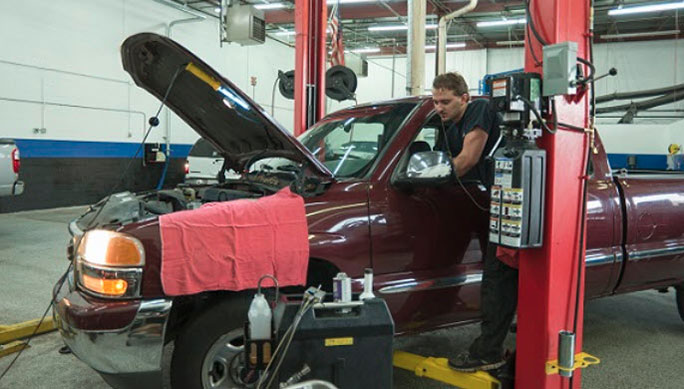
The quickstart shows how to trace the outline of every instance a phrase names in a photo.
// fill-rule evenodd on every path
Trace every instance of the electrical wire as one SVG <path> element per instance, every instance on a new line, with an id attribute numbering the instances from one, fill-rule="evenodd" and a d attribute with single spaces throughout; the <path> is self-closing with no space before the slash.
<path id="1" fill-rule="evenodd" d="M 164 106 L 172 88 L 176 81 L 178 76 L 185 67 L 185 64 L 179 67 L 174 74 L 157 111 L 155 115 L 151 117 L 148 129 L 144 136 L 135 153 L 130 159 L 126 167 L 110 191 L 104 202 L 84 230 L 84 232 L 88 231 L 96 220 L 112 196 L 119 187 L 125 177 L 133 162 L 137 158 L 153 128 L 158 124 L 158 120 L 153 120 L 157 118 Z"/>
<path id="2" fill-rule="evenodd" d="M 527 39 L 534 62 L 537 67 L 541 66 L 543 64 L 539 60 L 534 49 L 530 36 L 530 31 L 532 31 L 535 36 L 540 43 L 543 41 L 539 40 L 540 37 L 535 28 L 529 8 L 530 6 L 530 0 L 525 0 L 525 6 L 527 22 Z M 541 46 L 545 45 L 543 42 Z"/>
<path id="3" fill-rule="evenodd" d="M 591 159 L 592 138 L 589 138 L 587 146 L 586 157 L 584 171 L 582 199 L 581 200 L 580 241 L 578 250 L 577 265 L 577 273 L 575 303 L 572 332 L 576 335 L 579 315 L 580 293 L 582 274 L 584 268 L 584 264 L 582 260 L 583 253 L 585 252 L 584 245 L 585 243 L 584 238 L 586 227 L 586 214 L 588 187 L 586 179 L 589 175 L 589 171 Z M 594 0 L 590 0 L 590 12 L 591 18 L 589 40 L 589 51 L 590 61 L 593 62 L 594 55 L 593 14 Z M 591 82 L 590 90 L 591 96 L 591 108 L 590 125 L 593 129 L 595 119 L 596 99 L 593 76 Z M 569 379 L 569 387 L 573 388 L 574 374 Z"/>
<path id="4" fill-rule="evenodd" d="M 553 130 L 547 126 L 540 113 L 536 108 L 532 102 L 526 98 L 519 95 L 514 98 L 521 101 L 522 101 L 533 113 L 544 130 L 545 130 L 551 134 L 555 134 L 557 130 L 555 127 Z M 556 117 L 554 113 L 554 119 Z M 553 99 L 552 102 L 553 105 Z"/>
<path id="5" fill-rule="evenodd" d="M 84 233 L 92 228 L 93 224 L 104 208 L 114 192 L 118 187 L 133 162 L 142 148 L 153 127 L 157 126 L 152 119 L 157 118 L 161 111 L 178 76 L 185 66 L 183 65 L 176 70 L 166 91 L 163 99 L 155 115 L 150 118 L 150 125 L 133 157 L 130 159 L 128 164 L 101 206 L 84 230 Z M 31 341 L 35 336 L 39 328 L 42 324 L 50 309 L 53 305 L 56 296 L 53 290 L 50 302 L 31 335 L 26 339 L 26 344 L 17 354 L 0 376 L 0 381 L 3 378 L 28 346 Z M 69 265 L 58 281 L 58 285 L 54 290 L 60 291 L 73 264 L 70 260 Z M 74 253 L 76 253 L 82 240 L 78 239 L 74 248 Z"/>
<path id="6" fill-rule="evenodd" d="M 268 372 L 277 357 L 282 346 L 287 343 L 284 350 L 283 355 L 280 359 L 265 388 L 269 388 L 273 380 L 276 376 L 286 352 L 294 336 L 294 334 L 303 316 L 313 305 L 314 299 L 310 298 L 305 294 L 305 299 L 296 313 L 293 321 L 285 332 L 282 339 L 281 339 L 272 355 L 271 359 L 267 365 L 258 382 L 255 388 L 260 389 L 268 376 Z"/>
<path id="7" fill-rule="evenodd" d="M 548 45 L 547 41 L 539 34 L 535 26 L 534 21 L 531 15 L 530 8 L 531 0 L 525 0 L 526 7 L 526 11 L 529 19 L 528 23 L 530 28 L 536 39 L 542 46 L 544 46 Z"/>
<path id="8" fill-rule="evenodd" d="M 592 62 L 580 57 L 577 57 L 577 61 L 589 67 L 590 73 L 585 77 L 575 81 L 575 84 L 584 84 L 593 80 L 595 73 L 595 67 Z"/>
<path id="9" fill-rule="evenodd" d="M 22 354 L 24 350 L 28 348 L 31 341 L 35 336 L 37 334 L 38 330 L 44 321 L 54 302 L 54 291 L 53 296 L 51 300 L 39 321 L 36 325 L 34 330 L 31 334 L 27 339 L 25 344 L 10 363 L 0 375 L 0 381 L 4 378 L 8 371 L 10 370 L 17 360 Z M 64 272 L 59 281 L 56 290 L 60 290 L 62 287 L 72 266 L 72 262 L 70 261 L 66 271 Z"/>
<path id="10" fill-rule="evenodd" d="M 580 239 L 578 251 L 577 264 L 577 274 L 576 287 L 575 302 L 572 333 L 576 335 L 578 322 L 580 299 L 580 293 L 582 274 L 584 268 L 582 258 L 584 251 L 584 241 L 586 226 L 586 208 L 588 188 L 587 182 L 587 178 L 589 175 L 589 170 L 591 154 L 591 140 L 587 140 L 586 157 L 585 161 L 583 182 L 580 219 Z M 569 387 L 572 388 L 573 378 L 574 376 L 569 377 L 570 385 Z"/>
<path id="11" fill-rule="evenodd" d="M 278 75 L 275 80 L 272 88 L 271 105 L 271 116 L 274 117 L 275 96 L 275 93 L 276 87 L 280 78 Z"/>

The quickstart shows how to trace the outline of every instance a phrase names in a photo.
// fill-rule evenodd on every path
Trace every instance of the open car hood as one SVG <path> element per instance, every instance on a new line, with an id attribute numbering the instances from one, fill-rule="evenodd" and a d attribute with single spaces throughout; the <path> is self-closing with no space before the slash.
<path id="1" fill-rule="evenodd" d="M 293 136 L 274 120 L 257 104 L 233 84 L 181 45 L 166 37 L 151 33 L 140 33 L 126 39 L 121 48 L 123 68 L 131 75 L 136 84 L 162 101 L 168 92 L 165 104 L 194 129 L 199 134 L 213 144 L 226 159 L 229 167 L 240 172 L 250 160 L 263 156 L 281 156 L 306 164 L 306 168 L 319 176 L 332 177 L 332 173 L 321 163 Z"/>

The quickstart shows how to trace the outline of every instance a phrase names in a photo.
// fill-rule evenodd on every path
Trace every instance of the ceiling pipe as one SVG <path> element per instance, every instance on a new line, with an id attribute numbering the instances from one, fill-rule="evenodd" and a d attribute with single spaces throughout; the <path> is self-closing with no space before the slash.
<path id="1" fill-rule="evenodd" d="M 423 0 L 408 0 L 409 22 L 408 36 L 407 87 L 408 95 L 417 96 L 424 94 L 425 66 L 425 30 L 426 2 Z"/>
<path id="2" fill-rule="evenodd" d="M 470 2 L 465 6 L 440 18 L 438 25 L 438 34 L 437 57 L 437 73 L 441 74 L 446 72 L 446 52 L 447 30 L 447 23 L 451 20 L 473 10 L 478 5 L 478 0 L 470 0 Z"/>
<path id="3" fill-rule="evenodd" d="M 205 19 L 207 16 L 207 14 L 201 11 L 193 9 L 185 5 L 183 5 L 171 0 L 153 0 L 156 2 L 186 13 L 194 16 L 200 18 Z"/>

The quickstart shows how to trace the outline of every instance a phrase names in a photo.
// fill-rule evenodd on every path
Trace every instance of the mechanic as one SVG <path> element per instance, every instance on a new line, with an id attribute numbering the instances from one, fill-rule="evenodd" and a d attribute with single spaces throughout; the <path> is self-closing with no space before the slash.
<path id="1" fill-rule="evenodd" d="M 448 125 L 446 136 L 456 176 L 464 181 L 477 181 L 489 189 L 493 176 L 488 159 L 500 138 L 500 116 L 490 108 L 488 99 L 476 99 L 471 101 L 466 81 L 459 73 L 453 72 L 439 75 L 433 80 L 432 94 L 436 112 L 440 115 L 444 125 Z M 502 262 L 496 256 L 497 245 L 487 244 L 481 289 L 481 303 L 483 320 L 481 324 L 481 334 L 471 345 L 468 352 L 463 352 L 454 359 L 449 359 L 449 364 L 453 369 L 466 372 L 497 369 L 505 363 L 502 346 L 516 311 L 517 301 L 518 271 Z"/>

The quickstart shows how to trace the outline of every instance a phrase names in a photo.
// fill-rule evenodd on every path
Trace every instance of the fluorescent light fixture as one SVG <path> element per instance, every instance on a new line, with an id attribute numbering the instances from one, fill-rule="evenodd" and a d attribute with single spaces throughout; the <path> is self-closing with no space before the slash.
<path id="1" fill-rule="evenodd" d="M 455 43 L 450 43 L 446 45 L 446 47 L 447 49 L 452 48 L 462 48 L 466 46 L 466 43 L 464 42 L 459 42 Z M 425 48 L 427 50 L 436 50 L 436 45 L 426 45 Z"/>
<path id="2" fill-rule="evenodd" d="M 386 25 L 382 26 L 373 26 L 368 28 L 368 31 L 396 31 L 407 30 L 409 26 L 405 25 Z"/>
<path id="3" fill-rule="evenodd" d="M 215 13 L 220 13 L 221 11 L 221 7 L 217 7 L 214 9 Z"/>
<path id="4" fill-rule="evenodd" d="M 519 18 L 517 19 L 505 19 L 493 21 L 485 21 L 479 22 L 475 25 L 478 27 L 488 27 L 503 26 L 521 24 L 525 24 L 527 19 L 523 18 Z"/>
<path id="5" fill-rule="evenodd" d="M 284 8 L 286 4 L 282 3 L 266 3 L 262 4 L 254 4 L 253 6 L 258 9 L 264 10 L 271 9 L 277 9 Z"/>
<path id="6" fill-rule="evenodd" d="M 378 47 L 372 48 L 374 47 L 369 47 L 365 48 L 361 48 L 349 50 L 353 53 L 361 54 L 368 53 L 376 53 L 381 52 L 381 49 Z"/>
<path id="7" fill-rule="evenodd" d="M 675 35 L 680 33 L 680 30 L 667 30 L 665 31 L 658 31 L 635 33 L 611 34 L 604 34 L 599 37 L 602 39 L 612 39 L 629 38 L 633 38 L 651 36 L 656 36 Z"/>
<path id="8" fill-rule="evenodd" d="M 668 3 L 652 4 L 646 5 L 627 7 L 621 7 L 614 9 L 608 10 L 608 15 L 614 16 L 617 15 L 621 15 L 652 12 L 665 11 L 677 9 L 684 8 L 684 1 L 678 1 L 680 2 Z"/>
<path id="9" fill-rule="evenodd" d="M 512 41 L 514 40 L 510 40 L 508 41 L 497 41 L 496 44 L 500 46 L 520 45 L 524 45 L 524 41 L 522 40 L 518 40 Z"/>
<path id="10" fill-rule="evenodd" d="M 368 31 L 374 32 L 391 31 L 397 31 L 408 30 L 408 26 L 403 24 L 395 24 L 393 25 L 386 25 L 374 26 L 368 27 Z M 436 24 L 426 24 L 424 29 L 428 30 L 437 29 L 438 25 Z"/>

